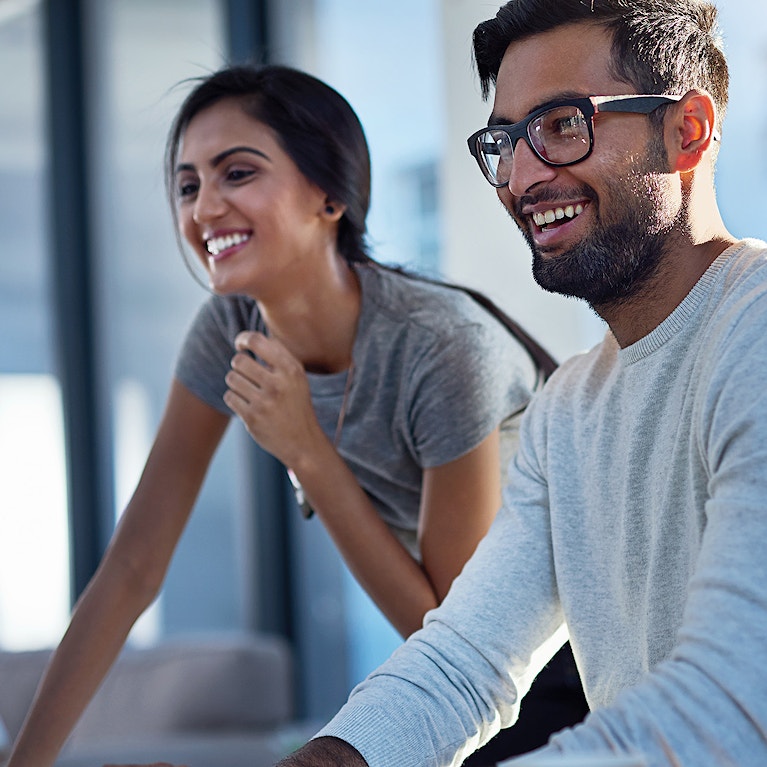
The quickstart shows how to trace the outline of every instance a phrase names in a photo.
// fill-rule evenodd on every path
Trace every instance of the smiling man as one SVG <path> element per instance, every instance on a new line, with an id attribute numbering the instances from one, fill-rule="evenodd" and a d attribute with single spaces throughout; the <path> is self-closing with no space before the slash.
<path id="1" fill-rule="evenodd" d="M 284 765 L 367 765 L 371 767 L 457 765 L 499 730 L 513 724 L 532 679 L 568 635 L 592 712 L 583 724 L 553 736 L 544 754 L 641 755 L 649 767 L 689 767 L 767 764 L 767 674 L 763 661 L 767 615 L 767 385 L 767 245 L 755 240 L 739 241 L 727 232 L 717 208 L 713 174 L 726 106 L 728 75 L 712 5 L 694 0 L 513 0 L 474 32 L 475 58 L 485 93 L 496 90 L 491 119 L 469 139 L 469 150 L 532 248 L 534 277 L 544 289 L 584 299 L 610 325 L 603 343 L 564 364 L 527 411 L 500 514 L 441 606 L 427 615 L 424 627 L 352 693 L 348 703 L 322 732 Z"/>

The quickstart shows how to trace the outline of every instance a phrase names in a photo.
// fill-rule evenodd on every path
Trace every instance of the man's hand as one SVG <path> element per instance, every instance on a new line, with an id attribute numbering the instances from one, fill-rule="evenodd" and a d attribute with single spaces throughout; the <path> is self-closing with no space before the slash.
<path id="1" fill-rule="evenodd" d="M 321 737 L 312 740 L 297 751 L 279 762 L 278 767 L 367 767 L 367 764 L 357 750 L 346 742 L 334 737 Z"/>
<path id="2" fill-rule="evenodd" d="M 174 765 L 170 763 L 164 762 L 158 762 L 160 763 L 142 764 L 104 764 L 103 767 L 188 767 L 185 765 Z"/>

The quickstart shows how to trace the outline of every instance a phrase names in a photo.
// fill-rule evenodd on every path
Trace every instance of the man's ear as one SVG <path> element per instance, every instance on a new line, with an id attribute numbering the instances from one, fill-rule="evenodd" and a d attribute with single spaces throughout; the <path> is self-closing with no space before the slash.
<path id="1" fill-rule="evenodd" d="M 716 112 L 712 98 L 705 91 L 691 90 L 675 105 L 668 110 L 667 136 L 669 151 L 669 160 L 673 170 L 683 173 L 692 171 L 697 167 L 706 151 L 717 138 L 715 126 Z"/>

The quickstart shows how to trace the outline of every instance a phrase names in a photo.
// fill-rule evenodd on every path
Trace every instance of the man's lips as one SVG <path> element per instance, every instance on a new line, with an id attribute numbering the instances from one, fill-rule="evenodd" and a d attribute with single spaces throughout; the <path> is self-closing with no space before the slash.
<path id="1" fill-rule="evenodd" d="M 550 225 L 555 223 L 574 219 L 584 211 L 585 207 L 582 203 L 576 203 L 543 210 L 536 211 L 531 214 L 533 220 L 538 227 L 544 229 Z"/>
<path id="2" fill-rule="evenodd" d="M 590 201 L 583 199 L 579 201 L 574 201 L 563 204 L 541 203 L 535 206 L 529 205 L 524 208 L 524 216 L 529 221 L 531 235 L 537 246 L 541 248 L 552 248 L 557 247 L 564 242 L 564 238 L 574 233 L 573 228 L 578 229 L 578 219 L 590 205 Z"/>

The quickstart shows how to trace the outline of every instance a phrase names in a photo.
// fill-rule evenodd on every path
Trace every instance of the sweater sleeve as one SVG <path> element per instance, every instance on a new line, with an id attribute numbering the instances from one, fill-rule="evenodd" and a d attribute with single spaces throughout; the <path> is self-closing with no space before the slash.
<path id="1" fill-rule="evenodd" d="M 754 351 L 764 347 L 763 330 L 767 321 L 767 297 L 760 296 L 754 304 L 737 306 L 736 319 L 710 340 L 694 414 L 698 448 L 708 476 L 704 494 L 704 529 L 680 629 L 672 653 L 639 684 L 620 693 L 612 705 L 592 713 L 580 727 L 558 734 L 544 751 L 572 753 L 641 752 L 649 767 L 750 765 L 767 765 L 767 674 L 763 658 L 767 631 L 767 506 L 767 386 L 767 359 Z"/>

